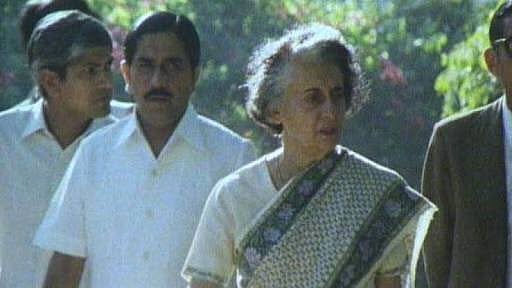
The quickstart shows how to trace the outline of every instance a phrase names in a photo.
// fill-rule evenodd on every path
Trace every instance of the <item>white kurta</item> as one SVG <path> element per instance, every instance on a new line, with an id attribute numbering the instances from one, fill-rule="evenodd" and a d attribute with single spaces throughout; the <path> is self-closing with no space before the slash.
<path id="1" fill-rule="evenodd" d="M 32 245 L 34 234 L 46 211 L 51 198 L 76 150 L 81 139 L 93 131 L 115 121 L 110 117 L 95 120 L 83 135 L 73 143 L 63 150 L 48 129 L 44 119 L 42 108 L 42 99 L 34 104 L 15 107 L 0 114 L 0 243 L 0 287 L 17 287 L 26 288 L 40 287 L 45 274 L 49 257 L 49 253 Z"/>
<path id="2" fill-rule="evenodd" d="M 91 269 L 90 280 L 92 288 L 105 287 L 186 287 L 179 275 L 205 201 L 212 187 L 217 180 L 253 158 L 252 145 L 220 125 L 196 114 L 190 106 L 157 159 L 153 154 L 139 126 L 135 113 L 104 130 L 94 134 L 81 145 L 66 174 L 36 235 L 35 243 L 44 248 L 86 258 Z"/>

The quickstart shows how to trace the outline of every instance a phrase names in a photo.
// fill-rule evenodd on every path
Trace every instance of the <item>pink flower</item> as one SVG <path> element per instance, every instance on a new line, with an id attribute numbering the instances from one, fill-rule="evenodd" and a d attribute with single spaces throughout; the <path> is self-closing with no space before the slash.
<path id="1" fill-rule="evenodd" d="M 113 66 L 114 70 L 119 71 L 120 67 L 120 63 L 123 58 L 124 58 L 123 45 L 125 39 L 127 34 L 127 31 L 123 28 L 119 26 L 111 26 L 110 29 L 113 41 L 113 50 L 112 54 L 113 60 Z"/>
<path id="2" fill-rule="evenodd" d="M 401 86 L 407 86 L 407 81 L 401 69 L 390 60 L 381 57 L 380 60 L 380 64 L 382 71 L 381 69 L 380 78 L 381 80 L 390 82 L 392 85 Z"/>

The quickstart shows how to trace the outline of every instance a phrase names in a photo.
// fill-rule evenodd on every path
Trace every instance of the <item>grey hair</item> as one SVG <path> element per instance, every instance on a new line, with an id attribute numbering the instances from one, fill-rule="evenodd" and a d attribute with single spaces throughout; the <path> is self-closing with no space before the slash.
<path id="1" fill-rule="evenodd" d="M 269 40 L 264 44 L 256 48 L 250 59 L 247 70 L 247 80 L 244 86 L 249 89 L 246 104 L 246 110 L 249 116 L 258 124 L 269 130 L 274 134 L 280 134 L 282 130 L 282 125 L 268 122 L 269 106 L 279 102 L 284 93 L 284 87 L 282 79 L 283 72 L 288 64 L 297 54 L 308 51 L 315 51 L 319 61 L 337 64 L 343 74 L 345 100 L 347 109 L 347 115 L 352 115 L 358 111 L 366 101 L 368 96 L 364 88 L 361 69 L 352 46 L 346 42 L 341 32 L 330 26 L 318 23 L 314 23 L 306 25 L 301 25 L 285 32 L 283 36 L 276 40 Z"/>

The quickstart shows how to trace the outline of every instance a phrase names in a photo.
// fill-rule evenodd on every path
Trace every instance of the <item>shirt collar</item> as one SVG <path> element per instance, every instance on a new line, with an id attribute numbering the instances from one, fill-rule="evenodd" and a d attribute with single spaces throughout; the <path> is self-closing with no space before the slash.
<path id="1" fill-rule="evenodd" d="M 39 99 L 36 103 L 32 104 L 29 114 L 27 123 L 23 131 L 22 136 L 24 138 L 29 136 L 41 130 L 48 131 L 48 130 L 43 112 L 43 100 Z"/>
<path id="2" fill-rule="evenodd" d="M 199 123 L 199 116 L 191 104 L 189 104 L 186 109 L 175 130 L 167 142 L 174 141 L 173 138 L 180 138 L 186 141 L 190 145 L 199 150 L 205 150 L 205 144 L 203 134 L 201 129 L 202 127 Z M 133 111 L 128 118 L 126 124 L 122 129 L 117 144 L 119 145 L 127 141 L 133 135 L 137 134 L 144 138 L 136 112 L 134 108 Z"/>
<path id="3" fill-rule="evenodd" d="M 200 125 L 200 121 L 199 116 L 191 104 L 189 104 L 185 113 L 177 127 L 175 131 L 176 135 L 182 138 L 192 146 L 199 150 L 204 150 L 206 146 L 205 140 L 203 134 L 202 127 L 204 126 Z"/>
<path id="4" fill-rule="evenodd" d="M 137 119 L 136 113 L 136 109 L 132 109 L 134 110 L 122 121 L 125 122 L 125 123 L 121 129 L 116 145 L 118 146 L 127 141 L 135 132 L 139 130 L 139 125 Z"/>
<path id="5" fill-rule="evenodd" d="M 44 114 L 43 107 L 43 99 L 39 99 L 36 103 L 32 104 L 31 107 L 28 118 L 28 121 L 23 131 L 22 137 L 25 138 L 31 135 L 40 131 L 43 131 L 49 135 L 51 134 L 48 128 Z M 86 130 L 80 137 L 81 138 L 85 137 L 94 131 L 100 128 L 116 121 L 116 119 L 110 115 L 100 118 L 94 119 Z"/>

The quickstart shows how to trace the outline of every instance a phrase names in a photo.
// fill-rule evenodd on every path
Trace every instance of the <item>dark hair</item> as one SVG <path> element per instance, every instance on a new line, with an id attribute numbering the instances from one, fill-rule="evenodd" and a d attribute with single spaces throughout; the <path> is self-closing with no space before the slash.
<path id="1" fill-rule="evenodd" d="M 99 19 L 99 16 L 90 9 L 84 0 L 53 0 L 49 1 L 41 0 L 35 0 L 31 1 L 28 1 L 23 7 L 20 13 L 18 25 L 23 48 L 26 50 L 31 35 L 38 21 L 45 17 L 47 15 L 54 12 L 65 10 L 78 10 L 92 17 Z"/>
<path id="2" fill-rule="evenodd" d="M 176 37 L 184 43 L 191 65 L 194 69 L 199 65 L 200 55 L 200 44 L 198 34 L 192 22 L 188 18 L 184 16 L 162 11 L 149 14 L 142 17 L 137 21 L 132 31 L 129 32 L 124 43 L 124 52 L 125 58 L 128 64 L 131 64 L 137 48 L 138 43 L 145 34 L 153 34 L 161 32 L 171 32 L 176 35 Z"/>
<path id="3" fill-rule="evenodd" d="M 348 114 L 353 114 L 358 111 L 367 98 L 367 93 L 364 93 L 361 69 L 356 59 L 354 49 L 344 40 L 340 31 L 323 24 L 314 23 L 307 25 L 298 26 L 288 31 L 279 39 L 269 41 L 255 50 L 252 55 L 248 67 L 246 86 L 249 92 L 246 104 L 247 113 L 255 122 L 274 133 L 279 134 L 282 130 L 282 125 L 271 123 L 267 120 L 268 106 L 275 101 L 280 100 L 284 93 L 284 89 L 281 76 L 287 64 L 299 53 L 308 51 L 316 51 L 315 56 L 318 61 L 332 63 L 338 66 L 343 75 L 344 90 L 346 105 Z"/>
<path id="4" fill-rule="evenodd" d="M 41 69 L 48 69 L 58 73 L 61 77 L 65 77 L 65 70 L 75 51 L 78 49 L 84 49 L 96 47 L 107 47 L 112 48 L 112 42 L 111 37 L 106 27 L 96 19 L 76 10 L 67 10 L 51 13 L 40 20 L 34 30 L 28 43 L 27 50 L 28 61 L 30 65 L 35 72 Z"/>
<path id="5" fill-rule="evenodd" d="M 504 37 L 504 19 L 512 15 L 512 1 L 506 1 L 498 7 L 498 8 L 494 13 L 491 20 L 490 24 L 489 33 L 489 38 L 491 45 L 495 41 L 499 39 Z"/>

